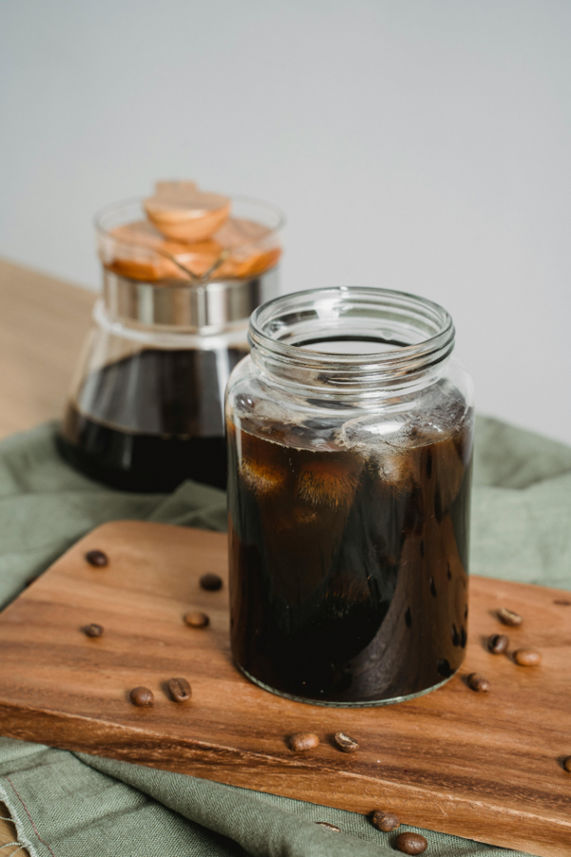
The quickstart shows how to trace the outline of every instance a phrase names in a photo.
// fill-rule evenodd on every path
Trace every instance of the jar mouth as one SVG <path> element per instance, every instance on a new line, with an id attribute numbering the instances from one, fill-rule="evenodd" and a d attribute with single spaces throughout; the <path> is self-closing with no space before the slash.
<path id="1" fill-rule="evenodd" d="M 273 299 L 255 310 L 250 319 L 249 340 L 254 352 L 257 348 L 270 362 L 330 373 L 337 373 L 337 383 L 349 383 L 357 378 L 363 383 L 415 375 L 445 360 L 453 349 L 455 332 L 451 316 L 441 305 L 422 297 L 390 289 L 349 286 L 340 286 L 296 292 Z"/>

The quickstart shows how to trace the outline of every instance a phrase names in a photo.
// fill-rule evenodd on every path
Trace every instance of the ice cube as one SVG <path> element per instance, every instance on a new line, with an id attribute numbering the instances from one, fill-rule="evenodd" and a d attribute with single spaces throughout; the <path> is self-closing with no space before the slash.
<path id="1" fill-rule="evenodd" d="M 339 441 L 348 448 L 358 451 L 371 462 L 371 466 L 376 469 L 382 482 L 399 489 L 409 489 L 416 476 L 418 455 L 410 447 L 415 445 L 411 439 L 411 429 L 407 423 L 401 419 L 382 419 L 377 415 L 355 418 L 344 425 L 339 435 Z"/>
<path id="2" fill-rule="evenodd" d="M 404 420 L 381 418 L 377 415 L 368 415 L 355 418 L 344 423 L 337 433 L 337 441 L 346 448 L 352 450 L 357 450 L 368 453 L 377 449 L 382 449 L 387 445 L 391 445 L 397 448 L 401 446 L 407 447 L 406 433 L 408 428 Z"/>
<path id="3" fill-rule="evenodd" d="M 306 464 L 301 468 L 297 482 L 297 496 L 303 501 L 312 505 L 318 505 L 336 509 L 349 505 L 357 489 L 362 463 L 354 456 L 344 455 L 342 460 L 332 454 L 328 454 L 324 457 Z"/>
<path id="4" fill-rule="evenodd" d="M 283 467 L 279 466 L 272 462 L 262 462 L 243 457 L 240 466 L 240 476 L 249 488 L 257 494 L 263 496 L 274 494 L 283 486 L 287 478 L 287 470 Z"/>
<path id="5" fill-rule="evenodd" d="M 378 467 L 379 476 L 383 482 L 399 489 L 409 489 L 415 478 L 417 457 L 413 452 L 408 452 L 397 449 L 389 444 L 384 443 L 380 449 L 375 450 L 374 456 L 374 460 Z"/>

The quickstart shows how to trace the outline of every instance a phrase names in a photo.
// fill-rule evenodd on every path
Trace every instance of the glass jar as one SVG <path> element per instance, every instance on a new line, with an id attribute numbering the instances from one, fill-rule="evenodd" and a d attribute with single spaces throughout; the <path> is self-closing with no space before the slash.
<path id="1" fill-rule="evenodd" d="M 231 638 L 234 661 L 244 674 L 264 688 L 297 700 L 323 704 L 368 705 L 398 701 L 430 691 L 451 677 L 463 661 L 467 639 L 469 514 L 473 425 L 471 384 L 466 374 L 450 360 L 455 334 L 451 317 L 441 306 L 420 297 L 383 289 L 340 287 L 299 292 L 274 299 L 253 312 L 249 330 L 251 353 L 233 370 L 227 390 L 226 409 L 229 467 L 228 477 Z"/>
<path id="2" fill-rule="evenodd" d="M 282 213 L 264 203 L 236 198 L 231 201 L 234 214 L 231 250 L 222 250 L 213 239 L 186 247 L 164 241 L 152 226 L 141 219 L 141 199 L 110 206 L 99 215 L 96 222 L 103 273 L 103 297 L 95 305 L 92 328 L 75 374 L 57 445 L 64 457 L 87 475 L 123 490 L 168 492 L 187 478 L 224 488 L 226 480 L 226 454 L 223 413 L 224 390 L 232 368 L 247 352 L 247 317 L 260 303 L 278 294 L 279 233 L 282 225 Z M 235 224 L 245 231 L 243 240 L 235 240 Z"/>

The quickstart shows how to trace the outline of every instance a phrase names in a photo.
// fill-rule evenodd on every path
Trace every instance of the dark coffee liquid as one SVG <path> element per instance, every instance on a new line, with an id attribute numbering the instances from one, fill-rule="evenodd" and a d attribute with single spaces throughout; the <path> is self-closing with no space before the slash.
<path id="1" fill-rule="evenodd" d="M 86 377 L 76 401 L 68 406 L 59 440 L 59 448 L 67 460 L 91 477 L 123 490 L 151 492 L 169 492 L 187 478 L 224 488 L 226 481 L 226 449 L 223 434 L 223 401 L 225 385 L 232 369 L 247 351 L 232 348 L 215 351 L 147 349 L 106 366 Z"/>
<path id="2" fill-rule="evenodd" d="M 467 567 L 471 448 L 471 415 L 467 415 L 461 426 L 444 436 L 409 436 L 402 448 L 378 441 L 376 445 L 344 445 L 317 438 L 315 447 L 296 438 L 312 427 L 308 424 L 299 428 L 243 421 L 241 431 L 229 426 L 229 482 L 232 652 L 238 665 L 253 679 L 286 695 L 323 702 L 358 703 L 377 702 L 423 692 L 451 676 L 463 660 L 467 637 Z"/>

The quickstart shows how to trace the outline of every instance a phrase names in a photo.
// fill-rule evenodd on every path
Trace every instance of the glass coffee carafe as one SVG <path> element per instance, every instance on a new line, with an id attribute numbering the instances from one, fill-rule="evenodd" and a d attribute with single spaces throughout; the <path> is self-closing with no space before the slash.
<path id="1" fill-rule="evenodd" d="M 169 492 L 186 478 L 224 488 L 226 480 L 226 456 L 223 422 L 223 394 L 230 372 L 248 350 L 246 338 L 248 318 L 254 308 L 278 292 L 279 235 L 283 222 L 282 214 L 269 204 L 235 197 L 226 204 L 231 213 L 214 223 L 215 231 L 206 235 L 195 232 L 201 216 L 189 221 L 191 232 L 176 233 L 182 218 L 174 219 L 175 235 L 170 235 L 171 223 L 149 220 L 149 201 L 135 200 L 108 207 L 96 218 L 99 252 L 103 268 L 103 295 L 95 305 L 91 331 L 77 368 L 58 439 L 59 450 L 68 461 L 94 479 L 127 491 Z M 192 183 L 162 183 L 183 193 Z M 140 217 L 145 207 L 148 219 Z"/>

